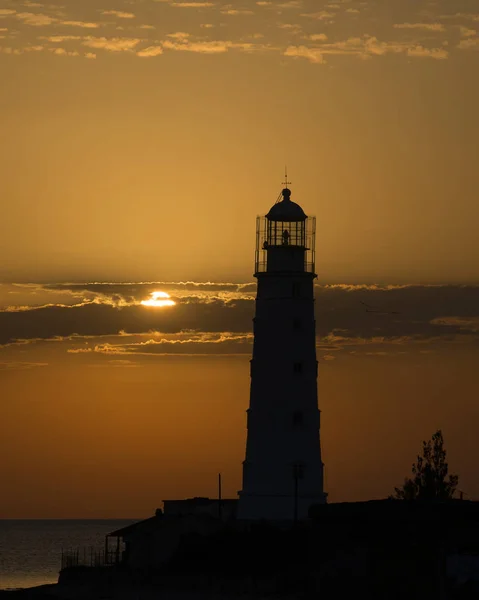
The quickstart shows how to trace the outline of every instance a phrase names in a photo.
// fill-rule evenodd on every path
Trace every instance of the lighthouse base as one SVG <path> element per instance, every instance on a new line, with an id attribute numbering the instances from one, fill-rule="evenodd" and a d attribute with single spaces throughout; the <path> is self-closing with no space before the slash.
<path id="1" fill-rule="evenodd" d="M 304 520 L 308 518 L 310 506 L 320 504 L 325 504 L 327 501 L 327 494 L 325 493 L 310 496 L 300 495 L 296 498 L 292 495 L 256 495 L 239 492 L 239 500 L 238 505 L 237 518 L 241 520 L 254 520 L 285 521 Z"/>

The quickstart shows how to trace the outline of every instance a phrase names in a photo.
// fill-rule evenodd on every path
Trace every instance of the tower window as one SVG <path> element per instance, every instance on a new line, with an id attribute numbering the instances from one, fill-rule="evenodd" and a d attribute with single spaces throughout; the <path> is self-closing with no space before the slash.
<path id="1" fill-rule="evenodd" d="M 292 419 L 294 428 L 295 427 L 299 427 L 303 425 L 303 413 L 300 411 L 295 411 L 293 414 L 293 418 Z"/>
<path id="2" fill-rule="evenodd" d="M 301 328 L 301 320 L 299 319 L 294 319 L 293 322 L 293 328 L 296 330 L 300 330 Z"/>
<path id="3" fill-rule="evenodd" d="M 293 282 L 292 287 L 292 296 L 295 297 L 299 297 L 301 292 L 301 287 L 300 282 Z"/>
<path id="4" fill-rule="evenodd" d="M 301 362 L 295 362 L 293 366 L 293 372 L 297 374 L 299 374 L 303 372 L 303 363 Z"/>
<path id="5" fill-rule="evenodd" d="M 296 463 L 294 464 L 293 465 L 293 478 L 297 480 L 299 479 L 303 479 L 304 477 L 304 464 L 300 463 Z"/>

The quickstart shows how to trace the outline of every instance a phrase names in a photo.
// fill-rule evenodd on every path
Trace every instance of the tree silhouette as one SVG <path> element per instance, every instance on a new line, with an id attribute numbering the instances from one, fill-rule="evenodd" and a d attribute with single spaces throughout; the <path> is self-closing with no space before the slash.
<path id="1" fill-rule="evenodd" d="M 400 488 L 395 488 L 395 494 L 392 498 L 406 500 L 413 500 L 442 501 L 452 499 L 458 483 L 458 475 L 448 475 L 448 464 L 446 461 L 446 452 L 442 432 L 443 431 L 439 430 L 433 435 L 431 440 L 423 442 L 423 455 L 417 457 L 417 461 L 412 468 L 413 477 L 405 479 L 403 486 Z"/>

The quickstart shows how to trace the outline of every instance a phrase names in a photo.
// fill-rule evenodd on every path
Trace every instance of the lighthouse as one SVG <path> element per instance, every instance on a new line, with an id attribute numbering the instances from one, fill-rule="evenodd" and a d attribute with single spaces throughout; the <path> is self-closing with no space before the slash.
<path id="1" fill-rule="evenodd" d="M 239 493 L 238 518 L 252 520 L 294 521 L 307 518 L 310 505 L 327 502 L 323 487 L 323 467 L 320 442 L 320 412 L 318 408 L 316 342 L 314 305 L 315 253 L 315 218 L 307 216 L 301 207 L 291 200 L 291 192 L 286 183 L 279 198 L 267 215 L 257 218 L 255 268 L 257 283 L 257 293 L 254 323 L 254 341 L 251 372 L 250 404 L 247 413 L 247 431 L 246 454 L 243 464 L 243 476 L 242 489 Z"/>

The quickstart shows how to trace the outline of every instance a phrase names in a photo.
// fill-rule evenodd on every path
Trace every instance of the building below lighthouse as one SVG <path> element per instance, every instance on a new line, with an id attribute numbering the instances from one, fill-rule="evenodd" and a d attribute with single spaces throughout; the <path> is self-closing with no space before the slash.
<path id="1" fill-rule="evenodd" d="M 325 503 L 327 497 L 323 488 L 323 467 L 320 442 L 320 412 L 318 408 L 316 342 L 314 305 L 315 253 L 315 218 L 307 216 L 299 205 L 291 201 L 291 192 L 286 186 L 279 199 L 266 216 L 257 218 L 255 274 L 258 283 L 254 324 L 254 340 L 251 374 L 250 404 L 247 413 L 247 431 L 246 456 L 243 465 L 243 485 L 239 494 L 238 519 L 294 520 L 307 518 L 309 509 L 312 505 Z"/>

